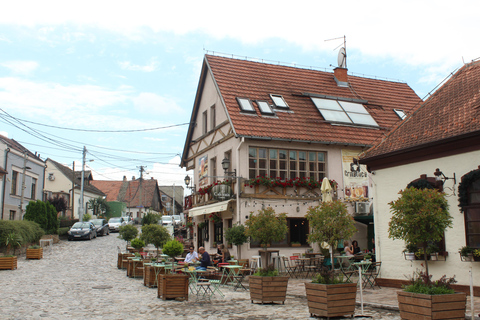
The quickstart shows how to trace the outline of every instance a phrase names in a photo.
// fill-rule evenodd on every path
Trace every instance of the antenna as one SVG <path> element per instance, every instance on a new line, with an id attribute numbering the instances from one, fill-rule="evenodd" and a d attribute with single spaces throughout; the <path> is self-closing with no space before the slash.
<path id="1" fill-rule="evenodd" d="M 333 50 L 339 49 L 337 48 L 342 47 L 340 49 L 337 57 L 338 67 L 343 68 L 347 68 L 346 57 L 347 57 L 346 50 L 346 36 L 344 35 L 343 37 L 339 37 L 325 40 L 323 41 L 329 41 L 343 39 L 343 47 L 340 46 L 342 45 L 341 44 L 336 47 Z"/>

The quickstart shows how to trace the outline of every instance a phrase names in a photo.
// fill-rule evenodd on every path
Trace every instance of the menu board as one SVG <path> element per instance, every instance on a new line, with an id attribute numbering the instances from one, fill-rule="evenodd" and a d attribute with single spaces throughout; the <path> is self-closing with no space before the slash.
<path id="1" fill-rule="evenodd" d="M 345 201 L 368 201 L 369 195 L 369 182 L 367 169 L 366 165 L 362 165 L 353 159 L 358 159 L 360 151 L 344 149 L 343 148 L 342 153 L 343 175 L 344 191 Z"/>

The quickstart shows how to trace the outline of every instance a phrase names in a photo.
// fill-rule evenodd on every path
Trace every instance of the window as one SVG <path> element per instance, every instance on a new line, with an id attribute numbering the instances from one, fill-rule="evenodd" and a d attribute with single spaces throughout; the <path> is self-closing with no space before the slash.
<path id="1" fill-rule="evenodd" d="M 37 180 L 36 178 L 32 178 L 31 193 L 31 199 L 34 200 L 36 199 L 36 190 Z"/>
<path id="2" fill-rule="evenodd" d="M 267 101 L 261 101 L 257 100 L 256 102 L 259 108 L 261 113 L 264 114 L 270 115 L 274 115 L 274 113 L 271 108 Z"/>
<path id="3" fill-rule="evenodd" d="M 215 129 L 216 125 L 216 109 L 214 104 L 212 107 L 211 105 L 210 112 L 211 121 L 210 119 L 211 124 L 211 128 L 212 130 Z"/>
<path id="4" fill-rule="evenodd" d="M 12 171 L 11 188 L 11 192 L 9 192 L 13 195 L 17 195 L 17 191 L 18 177 L 18 172 L 16 171 Z"/>
<path id="5" fill-rule="evenodd" d="M 208 132 L 207 121 L 207 111 L 204 111 L 203 114 L 202 122 L 203 124 L 203 134 L 206 134 Z"/>
<path id="6" fill-rule="evenodd" d="M 399 118 L 403 120 L 407 115 L 403 110 L 399 109 L 394 109 L 394 111 Z"/>
<path id="7" fill-rule="evenodd" d="M 313 102 L 325 120 L 331 122 L 359 125 L 378 127 L 378 125 L 362 104 L 344 101 L 323 99 L 312 97 L 311 98 Z"/>
<path id="8" fill-rule="evenodd" d="M 211 183 L 213 183 L 218 179 L 217 175 L 216 164 L 216 157 L 215 157 L 210 160 L 211 176 Z"/>
<path id="9" fill-rule="evenodd" d="M 16 212 L 17 211 L 11 210 L 10 209 L 9 220 L 15 220 L 15 216 Z"/>
<path id="10" fill-rule="evenodd" d="M 237 98 L 237 101 L 242 111 L 245 112 L 255 113 L 255 109 L 254 109 L 252 104 L 250 100 L 245 98 Z"/>
<path id="11" fill-rule="evenodd" d="M 214 239 L 213 241 L 218 244 L 221 243 L 223 243 L 223 220 L 217 223 L 214 223 Z"/>
<path id="12" fill-rule="evenodd" d="M 290 236 L 290 243 L 299 243 L 302 245 L 306 245 L 308 244 L 307 239 L 309 231 L 309 227 L 308 220 L 304 218 L 288 218 L 287 221 L 289 226 Z"/>
<path id="13" fill-rule="evenodd" d="M 268 176 L 272 178 L 279 178 L 282 180 L 289 179 L 310 177 L 319 181 L 325 177 L 326 173 L 326 152 L 319 152 L 273 149 L 249 147 L 249 179 L 259 176 Z"/>
<path id="14" fill-rule="evenodd" d="M 273 101 L 276 108 L 279 108 L 288 109 L 289 107 L 284 99 L 282 95 L 270 94 L 270 96 L 272 100 Z"/>
<path id="15" fill-rule="evenodd" d="M 480 248 L 480 179 L 477 179 L 468 186 L 467 193 L 468 199 L 467 197 L 468 204 L 464 208 L 464 213 L 466 236 L 466 244 L 474 248 Z"/>

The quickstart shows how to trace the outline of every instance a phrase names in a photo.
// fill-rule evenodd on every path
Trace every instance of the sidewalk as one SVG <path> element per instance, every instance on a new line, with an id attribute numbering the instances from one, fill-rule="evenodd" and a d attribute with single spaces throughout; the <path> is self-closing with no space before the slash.
<path id="1" fill-rule="evenodd" d="M 392 310 L 398 310 L 397 292 L 402 290 L 397 288 L 381 287 L 383 288 L 367 289 L 363 289 L 363 300 L 364 306 L 368 306 L 376 308 L 380 308 Z M 298 297 L 305 297 L 305 288 L 304 283 L 311 281 L 308 279 L 290 279 L 288 284 L 287 295 Z M 480 297 L 474 297 L 474 301 L 475 319 L 480 319 Z M 471 296 L 467 295 L 467 302 L 466 315 L 469 319 L 471 314 L 470 312 L 471 308 L 470 297 Z M 357 305 L 361 304 L 360 290 L 357 288 Z"/>

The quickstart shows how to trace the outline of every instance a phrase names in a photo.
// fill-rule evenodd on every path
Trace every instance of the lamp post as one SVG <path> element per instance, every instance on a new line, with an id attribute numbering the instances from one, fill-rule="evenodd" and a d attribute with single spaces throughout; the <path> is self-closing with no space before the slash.
<path id="1" fill-rule="evenodd" d="M 186 177 L 185 175 L 184 182 L 185 184 L 187 189 L 191 189 L 192 191 L 193 192 L 194 192 L 196 187 L 194 183 L 190 188 L 189 184 L 190 186 L 191 179 L 188 175 L 188 173 Z"/>
<path id="2" fill-rule="evenodd" d="M 84 208 L 84 179 L 85 171 L 86 153 L 87 151 L 85 145 L 83 149 L 82 165 L 81 184 L 80 202 L 79 207 L 79 221 L 83 222 Z M 89 160 L 89 162 L 95 161 L 93 160 Z"/>
<path id="3" fill-rule="evenodd" d="M 221 164 L 224 171 L 225 176 L 228 176 L 233 174 L 233 178 L 236 178 L 237 174 L 236 173 L 236 169 L 233 170 L 235 171 L 228 172 L 230 171 L 226 171 L 230 168 L 230 160 L 228 158 L 224 158 Z"/>
<path id="4" fill-rule="evenodd" d="M 29 169 L 30 171 L 31 167 L 26 166 L 26 153 L 25 153 L 23 170 L 22 174 L 22 178 L 21 195 L 20 208 L 22 220 L 25 212 L 24 207 L 24 191 L 26 187 L 25 184 L 25 180 L 26 170 Z"/>

